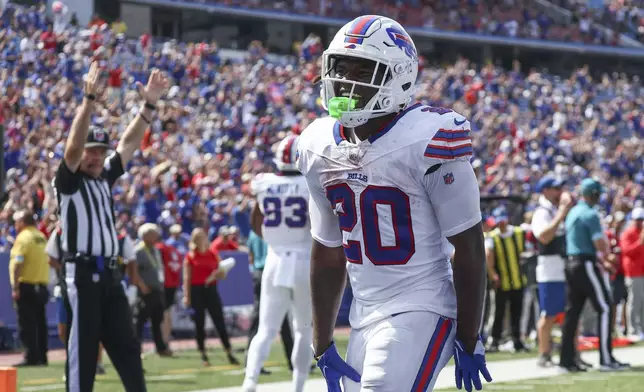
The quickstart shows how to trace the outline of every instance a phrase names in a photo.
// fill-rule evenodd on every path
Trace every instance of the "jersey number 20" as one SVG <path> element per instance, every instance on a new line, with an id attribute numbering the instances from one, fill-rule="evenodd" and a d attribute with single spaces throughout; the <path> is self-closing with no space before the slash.
<path id="1" fill-rule="evenodd" d="M 308 207 L 307 200 L 302 197 L 287 197 L 282 204 L 282 199 L 275 197 L 268 197 L 263 200 L 264 218 L 264 226 L 269 227 L 275 227 L 280 226 L 283 221 L 288 228 L 303 228 L 306 226 L 308 217 Z M 290 207 L 292 213 L 288 216 L 283 216 L 283 207 Z"/>
<path id="2" fill-rule="evenodd" d="M 332 186 L 326 189 L 327 197 L 331 203 L 332 208 L 342 207 L 338 212 L 340 228 L 344 232 L 351 233 L 357 223 L 357 207 L 361 213 L 361 221 L 365 254 L 374 265 L 405 265 L 415 253 L 415 241 L 412 227 L 411 208 L 408 195 L 397 188 L 370 185 L 363 190 L 358 201 L 353 190 L 345 183 L 344 183 Z M 392 246 L 382 246 L 381 234 L 379 226 L 378 205 L 389 206 L 391 210 L 391 220 L 396 243 Z M 351 263 L 362 264 L 362 253 L 360 241 L 351 240 L 343 245 L 347 259 Z"/>

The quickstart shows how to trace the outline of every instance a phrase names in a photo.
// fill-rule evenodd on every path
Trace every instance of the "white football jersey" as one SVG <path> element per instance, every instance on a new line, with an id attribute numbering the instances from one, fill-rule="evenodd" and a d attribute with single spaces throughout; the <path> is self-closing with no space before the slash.
<path id="1" fill-rule="evenodd" d="M 309 193 L 305 177 L 301 175 L 287 176 L 270 173 L 264 173 L 257 176 L 251 183 L 251 191 L 256 197 L 260 210 L 265 218 L 262 227 L 263 237 L 267 244 L 276 250 L 285 249 L 301 249 L 309 251 L 311 246 L 310 223 L 308 213 Z"/>
<path id="2" fill-rule="evenodd" d="M 356 144 L 346 140 L 342 126 L 330 117 L 315 120 L 300 137 L 298 155 L 298 168 L 306 176 L 311 196 L 309 205 L 313 239 L 326 246 L 333 247 L 343 246 L 348 260 L 347 267 L 354 296 L 350 317 L 352 328 L 359 328 L 393 314 L 410 311 L 431 311 L 450 318 L 456 318 L 456 299 L 450 261 L 452 249 L 446 238 L 465 231 L 481 221 L 480 202 L 478 184 L 469 160 L 472 155 L 469 121 L 449 109 L 435 108 L 416 103 L 401 113 L 378 134 Z"/>

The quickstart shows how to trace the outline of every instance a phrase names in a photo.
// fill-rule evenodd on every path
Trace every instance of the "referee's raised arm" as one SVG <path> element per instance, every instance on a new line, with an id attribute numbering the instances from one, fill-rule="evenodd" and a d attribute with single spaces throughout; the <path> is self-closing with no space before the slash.
<path id="1" fill-rule="evenodd" d="M 139 147 L 144 136 L 144 132 L 150 124 L 155 110 L 157 102 L 169 87 L 168 79 L 159 70 L 155 69 L 151 73 L 147 85 L 143 86 L 139 81 L 136 85 L 143 102 L 138 114 L 125 130 L 125 132 L 118 145 L 116 151 L 120 156 L 124 168 L 131 159 L 134 153 Z"/>
<path id="2" fill-rule="evenodd" d="M 74 119 L 72 123 L 69 135 L 65 145 L 64 156 L 63 160 L 66 167 L 73 173 L 77 171 L 80 165 L 84 149 L 90 126 L 90 122 L 97 91 L 100 73 L 97 61 L 91 64 L 89 71 L 84 80 L 85 95 Z"/>

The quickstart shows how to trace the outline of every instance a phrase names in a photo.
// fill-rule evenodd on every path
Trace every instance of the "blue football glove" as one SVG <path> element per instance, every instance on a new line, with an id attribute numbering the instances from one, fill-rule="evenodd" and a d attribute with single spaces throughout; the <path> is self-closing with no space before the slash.
<path id="1" fill-rule="evenodd" d="M 320 368 L 327 384 L 328 392 L 342 392 L 340 385 L 340 380 L 344 375 L 355 382 L 359 383 L 361 378 L 357 371 L 347 364 L 340 356 L 334 343 L 332 343 L 328 349 L 320 356 L 317 362 L 317 366 Z"/>
<path id="2" fill-rule="evenodd" d="M 466 392 L 472 392 L 472 383 L 477 391 L 482 389 L 482 383 L 479 375 L 479 371 L 487 382 L 491 382 L 492 378 L 486 366 L 485 351 L 481 338 L 479 337 L 473 355 L 464 350 L 464 346 L 457 338 L 454 345 L 455 369 L 456 386 L 459 390 L 465 387 Z"/>

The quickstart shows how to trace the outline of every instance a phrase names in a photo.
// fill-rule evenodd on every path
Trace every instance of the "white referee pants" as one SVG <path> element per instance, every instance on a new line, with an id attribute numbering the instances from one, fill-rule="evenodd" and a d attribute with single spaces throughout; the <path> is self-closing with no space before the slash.
<path id="1" fill-rule="evenodd" d="M 303 391 L 305 382 L 308 377 L 312 360 L 312 311 L 309 274 L 310 254 L 303 252 L 291 252 L 290 257 L 269 250 L 262 278 L 259 321 L 258 331 L 249 346 L 245 380 L 243 391 L 252 391 L 257 382 L 263 365 L 270 353 L 271 345 L 277 336 L 285 316 L 290 310 L 294 339 L 294 346 L 291 358 L 293 366 L 293 391 L 298 392 Z M 284 275 L 293 274 L 292 287 L 283 286 L 280 281 Z M 293 266 L 288 263 L 299 263 Z"/>

